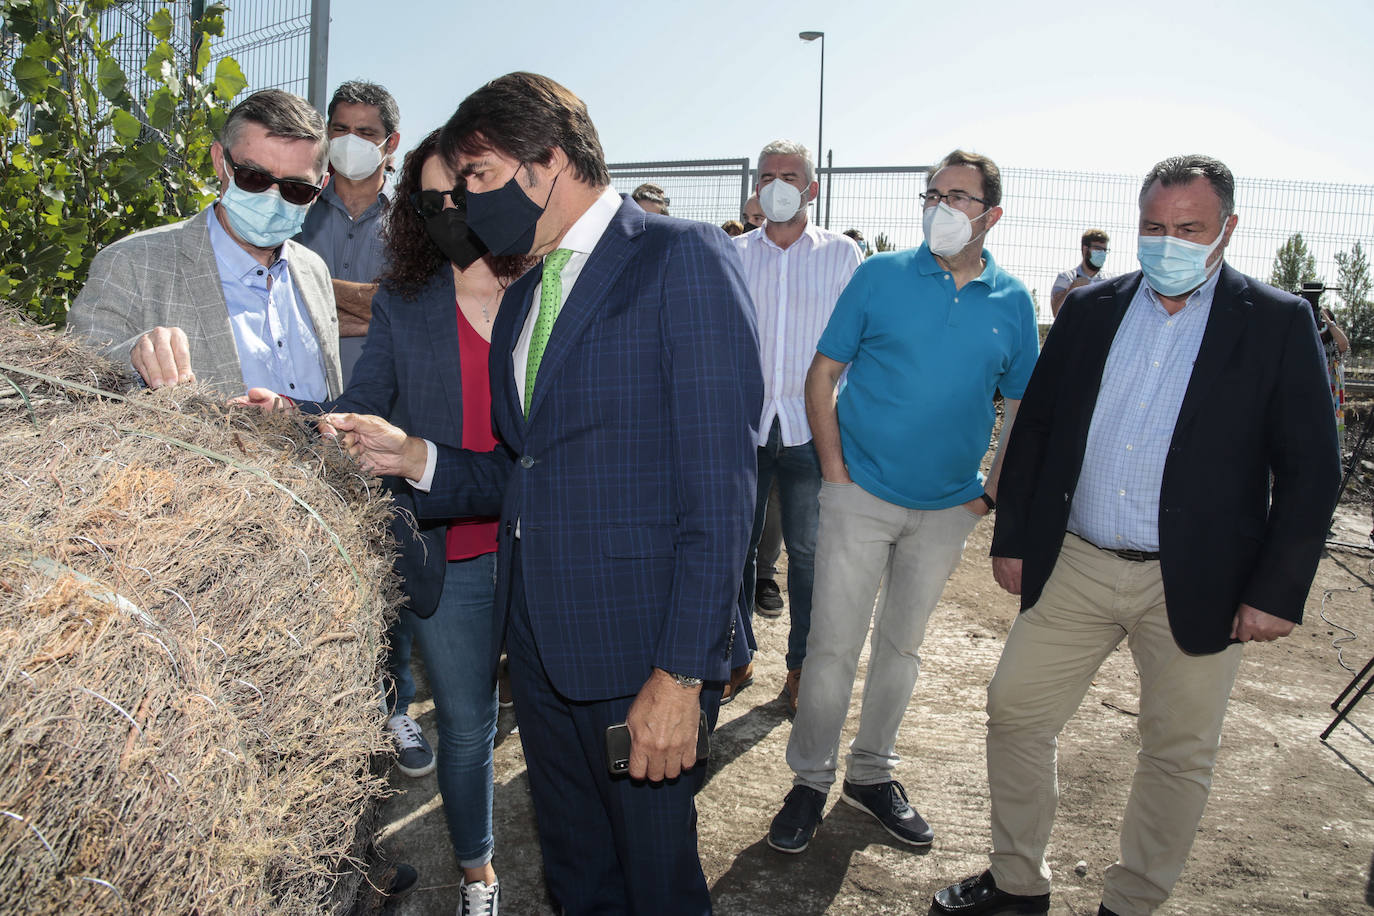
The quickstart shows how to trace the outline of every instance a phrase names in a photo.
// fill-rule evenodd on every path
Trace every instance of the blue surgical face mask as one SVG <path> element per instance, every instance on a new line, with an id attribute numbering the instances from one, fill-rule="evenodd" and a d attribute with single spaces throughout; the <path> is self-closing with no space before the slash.
<path id="1" fill-rule="evenodd" d="M 544 206 L 538 205 L 525 194 L 518 181 L 520 169 L 504 186 L 491 191 L 476 193 L 470 190 L 466 192 L 468 225 L 494 255 L 527 255 L 534 246 L 537 222 L 544 213 L 559 176 L 554 177 Z"/>
<path id="2" fill-rule="evenodd" d="M 1107 253 L 1105 249 L 1090 249 L 1088 259 L 1090 265 L 1098 270 L 1104 265 Z"/>
<path id="3" fill-rule="evenodd" d="M 1226 235 L 1224 222 L 1222 230 L 1211 244 L 1207 245 L 1187 241 L 1171 236 L 1139 236 L 1138 241 L 1138 259 L 1145 277 L 1152 289 L 1163 296 L 1175 297 L 1194 290 L 1206 282 L 1209 272 L 1206 262 L 1221 244 Z"/>
<path id="4" fill-rule="evenodd" d="M 275 185 L 260 193 L 243 192 L 231 179 L 227 184 L 220 202 L 232 230 L 244 241 L 256 247 L 268 249 L 275 248 L 299 232 L 310 206 L 292 204 L 284 200 Z"/>

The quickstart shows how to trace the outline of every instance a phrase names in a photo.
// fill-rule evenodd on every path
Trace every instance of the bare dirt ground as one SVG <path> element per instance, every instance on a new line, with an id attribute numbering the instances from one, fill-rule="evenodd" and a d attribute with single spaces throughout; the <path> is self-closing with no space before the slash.
<path id="1" fill-rule="evenodd" d="M 765 832 L 792 780 L 783 756 L 791 725 L 780 696 L 788 617 L 755 620 L 760 645 L 755 685 L 724 709 L 713 742 L 709 781 L 699 799 L 701 857 L 719 914 L 925 914 L 935 889 L 985 868 L 989 836 L 984 748 L 985 692 L 1017 603 L 993 583 L 987 553 L 992 525 L 981 522 L 932 620 L 922 654 L 923 670 L 901 732 L 899 778 L 938 834 L 931 850 L 916 853 L 894 842 L 868 817 L 831 797 L 824 822 L 810 850 L 788 857 L 766 847 Z M 1354 674 L 1374 652 L 1374 552 L 1333 549 L 1323 561 L 1308 603 L 1305 625 L 1277 644 L 1248 646 L 1231 703 L 1214 788 L 1186 870 L 1162 914 L 1354 914 L 1374 912 L 1374 697 L 1367 699 L 1325 744 L 1317 736 L 1333 716 L 1329 704 Z M 1051 913 L 1095 914 L 1103 870 L 1117 858 L 1117 832 L 1138 745 L 1135 729 L 1138 684 L 1129 652 L 1123 647 L 1111 655 L 1060 742 L 1061 803 L 1049 854 L 1055 882 Z M 388 852 L 420 869 L 420 887 L 392 910 L 408 916 L 455 913 L 458 877 L 433 776 L 415 781 L 397 774 L 392 780 L 400 792 L 387 805 L 382 843 Z M 503 886 L 502 912 L 510 916 L 548 913 L 518 733 L 510 710 L 503 710 L 496 754 L 496 864 Z M 1368 545 L 1370 518 L 1367 505 L 1339 514 L 1336 535 L 1340 541 Z M 844 743 L 852 739 L 866 669 L 861 666 Z M 433 713 L 422 684 L 421 702 L 412 708 L 433 738 Z"/>

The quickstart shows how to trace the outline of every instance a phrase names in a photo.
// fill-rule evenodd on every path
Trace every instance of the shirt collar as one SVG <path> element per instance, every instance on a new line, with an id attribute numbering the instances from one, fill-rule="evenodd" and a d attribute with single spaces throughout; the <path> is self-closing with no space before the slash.
<path id="1" fill-rule="evenodd" d="M 941 266 L 929 248 L 927 243 L 923 242 L 915 256 L 915 262 L 920 273 L 924 275 L 930 275 L 947 272 L 945 268 Z M 990 252 L 985 247 L 981 252 L 981 256 L 984 262 L 984 268 L 978 277 L 969 282 L 980 282 L 991 289 L 995 289 L 1000 272 Z"/>
<path id="2" fill-rule="evenodd" d="M 1185 301 L 1184 308 L 1186 309 L 1196 304 L 1203 307 L 1210 306 L 1217 287 L 1224 263 L 1224 258 L 1205 282 L 1190 294 Z M 1142 286 L 1149 302 L 1156 307 L 1163 307 L 1156 292 L 1150 285 L 1148 281 L 1142 277 Z"/>
<path id="3" fill-rule="evenodd" d="M 246 282 L 259 275 L 263 266 L 233 238 L 220 222 L 216 210 L 218 203 L 211 205 L 207 220 L 210 239 L 221 274 L 221 279 L 232 278 Z M 277 256 L 267 270 L 279 277 L 289 264 L 287 244 L 283 243 L 277 250 Z"/>
<path id="4" fill-rule="evenodd" d="M 578 253 L 590 254 L 611 222 L 622 203 L 622 197 L 608 185 L 593 203 L 569 228 L 557 247 Z"/>
<path id="5" fill-rule="evenodd" d="M 819 233 L 814 225 L 808 220 L 800 237 L 788 248 L 784 249 L 771 239 L 766 232 L 767 224 L 760 228 L 759 237 L 760 242 L 766 246 L 782 252 L 789 252 L 799 247 L 815 247 L 819 241 Z"/>
<path id="6" fill-rule="evenodd" d="M 335 187 L 335 183 L 332 179 L 321 193 L 320 200 L 316 202 L 316 206 L 324 203 L 337 209 L 351 220 L 352 218 L 346 206 L 338 195 Z M 377 208 L 384 209 L 388 206 L 394 195 L 394 185 L 388 177 L 384 182 L 382 189 L 377 196 L 377 202 L 369 206 L 358 219 L 365 217 Z"/>

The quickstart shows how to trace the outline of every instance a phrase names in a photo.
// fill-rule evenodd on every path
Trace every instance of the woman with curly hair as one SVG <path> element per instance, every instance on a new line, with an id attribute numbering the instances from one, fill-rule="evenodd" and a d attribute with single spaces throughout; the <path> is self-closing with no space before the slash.
<path id="1" fill-rule="evenodd" d="M 349 388 L 331 409 L 386 416 L 399 427 L 438 443 L 484 451 L 494 448 L 487 355 L 492 326 L 507 286 L 533 262 L 527 258 L 493 257 L 466 227 L 464 194 L 457 176 L 437 153 L 437 129 L 406 156 L 383 237 L 390 260 L 374 302 L 368 339 Z M 418 533 L 405 522 L 397 564 L 411 603 L 402 610 L 425 664 L 438 718 L 438 780 L 453 848 L 464 873 L 459 914 L 493 912 L 500 890 L 492 864 L 493 745 L 497 719 L 496 673 L 492 664 L 501 635 L 495 632 L 493 606 L 499 496 L 488 517 L 419 523 Z M 412 510 L 408 485 L 394 487 L 399 504 Z"/>
<path id="2" fill-rule="evenodd" d="M 483 451 L 494 448 L 487 355 L 492 325 L 507 286 L 534 262 L 526 257 L 493 257 L 466 227 L 464 193 L 458 178 L 437 153 L 437 129 L 406 156 L 383 235 L 389 261 L 372 304 L 372 317 L 366 344 L 346 391 L 334 403 L 299 403 L 304 412 L 345 411 L 388 417 L 395 425 L 436 443 Z M 458 913 L 495 913 L 500 890 L 492 863 L 493 748 L 498 708 L 494 662 L 500 639 L 493 611 L 499 494 L 493 494 L 489 517 L 418 522 L 409 485 L 387 478 L 399 510 L 391 526 L 399 545 L 396 566 L 409 602 L 399 612 L 424 660 L 438 719 L 437 777 L 453 848 L 464 873 Z M 405 672 L 392 672 L 399 684 L 395 713 L 402 716 L 408 703 Z M 280 402 L 270 391 L 255 388 L 243 402 L 266 406 Z"/>

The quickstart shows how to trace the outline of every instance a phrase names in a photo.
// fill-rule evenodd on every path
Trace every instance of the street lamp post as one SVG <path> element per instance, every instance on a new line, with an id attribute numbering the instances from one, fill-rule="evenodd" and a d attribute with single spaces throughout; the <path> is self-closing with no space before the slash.
<path id="1" fill-rule="evenodd" d="M 825 33 L 821 31 L 808 31 L 799 32 L 799 39 L 810 42 L 820 38 L 821 55 L 820 66 L 820 82 L 818 116 L 818 142 L 814 160 L 818 168 L 823 160 L 824 153 L 823 144 L 823 113 L 824 91 L 824 43 Z M 816 216 L 818 224 L 820 221 L 820 210 L 818 199 Z"/>

